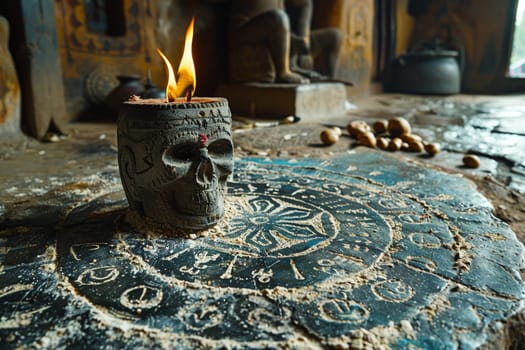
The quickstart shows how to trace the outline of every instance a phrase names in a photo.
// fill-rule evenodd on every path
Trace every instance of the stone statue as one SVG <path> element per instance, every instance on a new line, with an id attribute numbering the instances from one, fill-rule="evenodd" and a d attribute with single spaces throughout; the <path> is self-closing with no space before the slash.
<path id="1" fill-rule="evenodd" d="M 289 19 L 285 11 L 283 0 L 255 0 L 251 1 L 241 0 L 232 0 L 230 23 L 230 76 L 232 81 L 237 82 L 253 81 L 268 82 L 300 83 L 307 81 L 301 75 L 294 73 L 290 70 L 290 26 Z"/>
<path id="2" fill-rule="evenodd" d="M 326 74 L 333 75 L 341 41 L 339 32 L 334 29 L 310 32 L 312 13 L 312 0 L 232 0 L 230 24 L 230 78 L 232 82 L 306 83 L 314 79 L 322 80 L 320 74 L 313 72 L 314 60 L 317 56 L 326 56 L 327 67 Z"/>
<path id="3" fill-rule="evenodd" d="M 338 58 L 343 39 L 341 32 L 335 28 L 324 28 L 311 30 L 311 23 L 313 12 L 313 0 L 285 0 L 285 4 L 286 12 L 290 19 L 291 31 L 291 48 L 290 63 L 292 71 L 296 72 L 309 77 L 313 80 L 321 80 L 334 77 Z"/>

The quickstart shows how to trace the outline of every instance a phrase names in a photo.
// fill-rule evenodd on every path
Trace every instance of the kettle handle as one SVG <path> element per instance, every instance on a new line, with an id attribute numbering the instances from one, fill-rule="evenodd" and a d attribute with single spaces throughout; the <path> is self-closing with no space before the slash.
<path id="1" fill-rule="evenodd" d="M 463 43 L 456 39 L 454 36 L 450 35 L 451 40 L 444 46 L 445 49 L 449 49 L 457 51 L 458 55 L 457 59 L 461 74 L 463 74 L 466 62 L 466 58 L 465 49 Z M 420 48 L 423 48 L 428 45 L 429 42 L 424 40 L 420 40 L 410 47 L 409 51 L 414 51 Z"/>

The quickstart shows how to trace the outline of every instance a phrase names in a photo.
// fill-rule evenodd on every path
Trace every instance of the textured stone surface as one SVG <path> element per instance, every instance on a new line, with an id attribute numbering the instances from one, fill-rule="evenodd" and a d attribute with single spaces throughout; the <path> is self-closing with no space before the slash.
<path id="1" fill-rule="evenodd" d="M 491 215 L 492 207 L 465 179 L 405 163 L 376 152 L 366 152 L 325 160 L 276 160 L 246 159 L 236 162 L 235 178 L 230 184 L 226 217 L 216 228 L 184 237 L 158 234 L 156 226 L 139 220 L 128 212 L 123 192 L 117 189 L 75 206 L 54 231 L 24 226 L 29 233 L 2 237 L 0 285 L 0 344 L 6 348 L 32 344 L 41 348 L 72 347 L 169 347 L 188 348 L 229 345 L 233 348 L 318 347 L 349 345 L 355 348 L 405 348 L 471 349 L 485 342 L 486 328 L 495 321 L 505 319 L 522 307 L 525 289 L 519 271 L 523 264 L 523 248 L 507 225 Z"/>
<path id="2" fill-rule="evenodd" d="M 498 98 L 487 96 L 480 96 L 472 97 L 458 96 L 450 98 L 424 97 L 400 95 L 391 95 L 375 99 L 377 103 L 373 108 L 355 111 L 355 116 L 370 118 L 379 118 L 395 116 L 405 116 L 413 126 L 414 132 L 425 138 L 441 144 L 442 151 L 448 151 L 452 155 L 456 153 L 472 153 L 482 157 L 482 166 L 480 172 L 493 174 L 514 189 L 525 194 L 524 179 L 523 174 L 516 170 L 525 165 L 525 154 L 522 150 L 525 146 L 525 136 L 523 130 L 525 123 L 525 106 L 521 95 L 511 95 Z M 452 157 L 447 157 L 437 162 L 451 168 L 458 167 L 461 163 L 461 157 L 457 160 Z M 451 162 L 446 162 L 446 158 L 452 158 Z"/>

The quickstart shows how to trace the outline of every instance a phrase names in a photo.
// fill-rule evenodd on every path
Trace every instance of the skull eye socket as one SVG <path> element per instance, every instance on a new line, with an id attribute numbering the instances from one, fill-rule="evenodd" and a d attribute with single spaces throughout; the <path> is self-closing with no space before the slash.
<path id="1" fill-rule="evenodd" d="M 211 158 L 222 158 L 231 157 L 233 153 L 233 147 L 230 141 L 226 139 L 219 139 L 210 144 L 207 148 L 208 148 L 208 152 Z"/>
<path id="2" fill-rule="evenodd" d="M 194 143 L 185 143 L 170 147 L 166 152 L 164 156 L 166 160 L 178 161 L 189 162 L 194 160 L 199 157 L 199 151 L 198 146 Z"/>

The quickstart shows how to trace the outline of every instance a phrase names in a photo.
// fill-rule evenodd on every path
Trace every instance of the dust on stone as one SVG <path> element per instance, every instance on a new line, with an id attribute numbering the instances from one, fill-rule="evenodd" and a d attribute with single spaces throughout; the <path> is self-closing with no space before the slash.
<path id="1" fill-rule="evenodd" d="M 406 320 L 402 320 L 399 324 L 395 325 L 393 322 L 389 322 L 387 326 L 380 326 L 369 329 L 360 328 L 347 335 L 338 338 L 326 340 L 325 344 L 331 348 L 345 350 L 390 350 L 393 342 L 399 339 L 405 338 L 408 339 L 414 339 L 415 335 L 415 332 L 410 322 Z"/>
<path id="2" fill-rule="evenodd" d="M 491 239 L 489 240 L 498 241 L 502 241 L 507 240 L 507 238 L 499 234 L 495 233 L 485 233 L 481 236 Z"/>
<path id="3" fill-rule="evenodd" d="M 454 257 L 454 266 L 460 273 L 464 273 L 469 271 L 473 260 L 474 260 L 474 254 L 470 251 L 473 247 L 473 245 L 465 240 L 465 238 L 459 233 L 459 229 L 451 226 L 450 228 L 453 235 L 454 243 L 450 244 L 444 244 L 445 247 L 455 252 Z"/>
<path id="4" fill-rule="evenodd" d="M 444 310 L 447 309 L 451 308 L 451 304 L 448 298 L 445 294 L 440 294 L 434 298 L 430 304 L 421 309 L 421 312 L 426 315 L 427 318 L 431 323 L 434 318 L 435 317 Z"/>
<path id="5" fill-rule="evenodd" d="M 143 233 L 148 239 L 152 239 L 162 237 L 186 237 L 192 239 L 203 238 L 201 237 L 211 238 L 224 235 L 225 231 L 228 229 L 230 220 L 237 215 L 235 204 L 236 198 L 232 197 L 225 201 L 225 212 L 223 216 L 216 225 L 207 229 L 199 230 L 191 230 L 178 228 L 166 223 L 160 223 L 155 221 L 132 210 L 128 210 L 123 221 L 130 224 L 141 233 Z"/>

